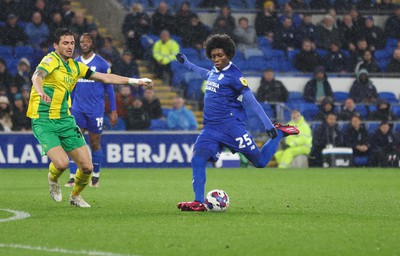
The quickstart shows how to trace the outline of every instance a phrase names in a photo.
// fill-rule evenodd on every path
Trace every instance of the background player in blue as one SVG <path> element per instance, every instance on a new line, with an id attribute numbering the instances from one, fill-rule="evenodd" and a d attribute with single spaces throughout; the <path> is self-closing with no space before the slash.
<path id="1" fill-rule="evenodd" d="M 103 129 L 103 123 L 105 99 L 105 94 L 107 94 L 110 104 L 111 111 L 110 116 L 110 122 L 113 127 L 117 121 L 116 103 L 113 85 L 109 84 L 104 84 L 91 80 L 83 79 L 79 79 L 72 94 L 72 103 L 71 114 L 75 117 L 77 125 L 81 128 L 83 135 L 87 129 L 89 133 L 89 144 L 91 149 L 92 161 L 94 167 L 90 186 L 98 187 L 99 183 L 99 178 L 102 159 L 102 151 L 100 145 L 100 140 Z M 89 33 L 84 33 L 80 38 L 80 46 L 82 53 L 76 60 L 85 64 L 93 71 L 104 73 L 110 73 L 110 66 L 104 59 L 94 53 L 94 39 Z M 70 168 L 70 180 L 64 185 L 67 187 L 74 187 L 74 178 L 77 168 L 76 164 L 71 161 Z M 100 83 L 96 87 L 92 87 L 94 83 Z"/>
<path id="2" fill-rule="evenodd" d="M 235 44 L 229 36 L 224 34 L 216 34 L 209 37 L 205 42 L 206 56 L 213 61 L 214 66 L 211 71 L 199 67 L 188 61 L 185 55 L 177 53 L 177 60 L 185 65 L 188 69 L 198 73 L 206 80 L 206 90 L 204 98 L 203 129 L 195 142 L 192 162 L 192 181 L 195 198 L 193 202 L 184 202 L 178 203 L 178 208 L 183 211 L 206 211 L 204 200 L 206 177 L 206 162 L 210 161 L 216 161 L 225 146 L 233 152 L 241 152 L 258 168 L 264 168 L 276 152 L 280 139 L 285 136 L 299 134 L 298 129 L 292 126 L 284 126 L 278 123 L 272 124 L 270 120 L 260 105 L 255 99 L 252 92 L 249 88 L 246 80 L 241 72 L 231 61 L 235 54 L 236 50 Z M 257 113 L 264 125 L 266 132 L 270 138 L 259 151 L 251 135 L 246 129 L 244 125 L 246 118 L 245 108 Z"/>

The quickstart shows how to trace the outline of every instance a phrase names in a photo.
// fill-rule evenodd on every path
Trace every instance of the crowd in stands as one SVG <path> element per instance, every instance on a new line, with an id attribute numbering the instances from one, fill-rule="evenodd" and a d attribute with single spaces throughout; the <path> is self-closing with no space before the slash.
<path id="1" fill-rule="evenodd" d="M 198 124 L 192 111 L 185 107 L 185 99 L 190 98 L 200 101 L 203 93 L 200 89 L 203 81 L 195 74 L 183 70 L 176 65 L 175 56 L 176 52 L 184 52 L 192 62 L 202 67 L 211 68 L 212 63 L 205 58 L 203 46 L 206 39 L 210 34 L 223 33 L 230 35 L 237 43 L 237 54 L 232 61 L 245 72 L 263 71 L 256 96 L 268 114 L 274 118 L 279 110 L 276 103 L 285 103 L 288 109 L 298 109 L 311 124 L 313 141 L 309 159 L 312 166 L 321 166 L 321 150 L 328 145 L 352 147 L 354 152 L 355 165 L 388 166 L 398 159 L 399 143 L 396 135 L 400 130 L 400 126 L 395 122 L 400 116 L 397 98 L 393 101 L 381 97 L 369 77 L 377 73 L 396 73 L 400 71 L 400 7 L 391 0 L 374 1 L 364 0 L 306 1 L 300 0 L 280 1 L 276 0 L 230 1 L 138 1 L 122 0 L 132 10 L 124 19 L 122 30 L 125 40 L 125 48 L 121 53 L 113 44 L 113 39 L 101 36 L 95 23 L 89 23 L 82 12 L 72 12 L 70 0 L 0 0 L 0 131 L 25 131 L 31 129 L 30 120 L 25 115 L 30 93 L 32 72 L 41 59 L 51 50 L 52 33 L 58 28 L 67 26 L 75 33 L 77 40 L 82 33 L 90 33 L 95 38 L 96 52 L 111 64 L 113 73 L 131 77 L 140 77 L 137 60 L 150 61 L 153 65 L 153 71 L 165 84 L 186 89 L 175 95 L 172 108 L 163 108 L 154 90 L 127 86 L 116 87 L 116 98 L 119 121 L 116 127 L 110 127 L 105 120 L 108 129 L 133 130 L 198 130 Z M 294 99 L 283 83 L 275 78 L 275 72 L 313 73 L 299 97 Z M 351 90 L 339 99 L 329 83 L 329 76 L 355 73 Z M 373 16 L 362 15 L 362 10 L 384 10 L 388 17 L 381 26 L 377 25 Z M 256 12 L 254 24 L 245 14 L 236 20 L 230 9 L 253 8 Z M 206 25 L 197 12 L 199 7 L 218 14 L 210 27 Z M 311 9 L 324 16 L 320 22 L 313 22 L 313 12 L 302 12 Z M 281 163 L 292 157 L 293 153 L 281 151 Z M 252 129 L 250 115 L 247 125 Z"/>

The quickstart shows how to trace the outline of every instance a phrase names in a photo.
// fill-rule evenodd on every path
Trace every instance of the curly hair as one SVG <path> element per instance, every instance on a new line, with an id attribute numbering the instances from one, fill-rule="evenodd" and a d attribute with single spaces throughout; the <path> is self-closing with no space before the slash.
<path id="1" fill-rule="evenodd" d="M 205 43 L 205 49 L 207 58 L 211 59 L 211 54 L 212 50 L 218 48 L 223 49 L 226 55 L 231 59 L 235 56 L 236 51 L 236 47 L 234 42 L 233 41 L 228 35 L 224 34 L 215 34 L 208 37 Z"/>
<path id="2" fill-rule="evenodd" d="M 58 44 L 63 36 L 73 36 L 73 32 L 67 28 L 58 28 L 54 33 L 53 39 L 53 43 L 54 43 Z"/>

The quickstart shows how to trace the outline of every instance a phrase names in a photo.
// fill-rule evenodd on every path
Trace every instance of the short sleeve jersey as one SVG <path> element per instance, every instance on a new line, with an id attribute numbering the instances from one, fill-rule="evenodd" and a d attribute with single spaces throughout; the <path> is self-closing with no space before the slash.
<path id="1" fill-rule="evenodd" d="M 229 119 L 233 119 L 243 123 L 247 118 L 245 110 L 242 104 L 242 95 L 245 90 L 249 90 L 247 82 L 243 75 L 240 71 L 234 64 L 230 63 L 229 65 L 220 71 L 218 71 L 215 67 L 208 73 L 208 77 L 206 83 L 206 89 L 204 99 L 204 116 L 203 114 L 204 124 L 217 124 L 226 122 Z"/>
<path id="2" fill-rule="evenodd" d="M 56 52 L 51 52 L 43 58 L 37 68 L 46 72 L 47 76 L 43 80 L 43 90 L 51 99 L 50 104 L 46 104 L 40 97 L 34 87 L 32 87 L 27 113 L 27 117 L 34 118 L 57 119 L 66 117 L 70 115 L 71 100 L 70 95 L 75 86 L 78 79 L 87 76 L 88 71 L 91 72 L 85 64 L 78 62 L 71 58 L 66 62 L 61 59 Z"/>

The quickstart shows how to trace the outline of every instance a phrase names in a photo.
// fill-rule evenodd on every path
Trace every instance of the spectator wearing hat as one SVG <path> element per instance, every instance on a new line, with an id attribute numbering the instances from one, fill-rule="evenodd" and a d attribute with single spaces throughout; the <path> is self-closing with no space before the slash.
<path id="1" fill-rule="evenodd" d="M 383 49 L 385 47 L 386 43 L 386 36 L 382 28 L 379 27 L 374 24 L 374 20 L 372 16 L 368 16 L 365 20 L 364 26 L 360 29 L 359 33 L 360 33 L 359 37 L 365 37 L 369 46 L 369 47 L 372 51 L 379 50 Z"/>
<path id="2" fill-rule="evenodd" d="M 394 52 L 392 57 L 389 63 L 386 68 L 386 72 L 389 73 L 400 73 L 400 49 L 396 49 Z"/>
<path id="3" fill-rule="evenodd" d="M 327 72 L 341 73 L 345 73 L 347 69 L 348 61 L 346 56 L 342 50 L 340 42 L 336 42 L 336 41 L 331 43 L 330 47 L 327 54 L 324 56 L 322 61 Z"/>
<path id="4" fill-rule="evenodd" d="M 0 96 L 0 123 L 3 127 L 5 131 L 11 131 L 12 127 L 13 126 L 11 117 L 12 113 L 9 100 L 6 96 Z"/>
<path id="5" fill-rule="evenodd" d="M 318 38 L 317 47 L 321 49 L 327 50 L 329 49 L 332 42 L 335 42 L 340 40 L 340 34 L 338 29 L 335 25 L 334 27 L 335 21 L 331 15 L 327 14 L 328 15 L 325 15 L 321 23 L 318 27 Z"/>
<path id="6" fill-rule="evenodd" d="M 317 66 L 314 71 L 314 77 L 307 82 L 305 86 L 303 96 L 306 102 L 315 103 L 320 103 L 325 97 L 329 97 L 333 98 L 333 92 L 330 84 L 327 78 L 327 75 L 323 66 Z"/>
<path id="7" fill-rule="evenodd" d="M 306 73 L 310 73 L 314 71 L 316 67 L 322 64 L 322 63 L 321 59 L 319 55 L 315 50 L 312 41 L 308 39 L 304 39 L 302 43 L 302 48 L 300 52 L 296 54 L 295 58 L 294 65 L 299 71 Z"/>
<path id="8" fill-rule="evenodd" d="M 273 1 L 265 1 L 265 2 L 260 9 L 260 11 L 256 14 L 255 23 L 255 27 L 257 35 L 257 36 L 261 36 L 266 37 L 271 33 L 275 33 L 278 26 L 278 18 L 277 13 L 275 8 L 276 6 Z"/>
<path id="9" fill-rule="evenodd" d="M 356 66 L 355 71 L 357 74 L 358 70 L 363 69 L 367 70 L 370 73 L 380 73 L 381 71 L 380 67 L 379 66 L 375 60 L 373 56 L 373 55 L 372 51 L 368 50 L 367 49 L 364 53 L 362 61 L 360 61 Z"/>
<path id="10" fill-rule="evenodd" d="M 356 103 L 374 103 L 378 97 L 378 94 L 376 88 L 371 80 L 370 80 L 368 71 L 364 69 L 360 69 L 356 75 L 356 79 L 353 83 L 350 89 L 349 96 L 349 97 L 353 98 Z"/>
<path id="11" fill-rule="evenodd" d="M 392 112 L 391 108 L 391 104 L 384 99 L 379 98 L 377 101 L 376 107 L 377 105 L 377 110 L 372 112 L 368 115 L 368 120 L 375 121 L 395 121 L 397 120 L 397 116 Z"/>
<path id="12" fill-rule="evenodd" d="M 5 87 L 8 90 L 13 80 L 13 78 L 9 72 L 6 65 L 6 61 L 2 58 L 0 56 L 0 85 L 1 87 Z"/>
<path id="13" fill-rule="evenodd" d="M 400 37 L 400 6 L 399 4 L 395 6 L 393 13 L 386 21 L 384 29 L 385 32 L 387 37 L 390 38 L 394 38 L 399 39 Z"/>
<path id="14" fill-rule="evenodd" d="M 26 58 L 21 58 L 17 65 L 17 72 L 14 77 L 14 82 L 18 87 L 19 89 L 24 85 L 32 86 L 31 80 L 32 74 L 31 69 L 31 65 L 28 59 Z"/>
<path id="15" fill-rule="evenodd" d="M 31 119 L 26 116 L 27 107 L 25 106 L 23 102 L 23 98 L 22 94 L 19 93 L 14 96 L 13 111 L 11 118 L 12 120 L 12 130 L 15 131 L 26 131 L 31 130 Z"/>
<path id="16" fill-rule="evenodd" d="M 42 15 L 40 12 L 33 12 L 31 22 L 27 23 L 25 27 L 25 33 L 27 34 L 28 38 L 28 42 L 32 47 L 39 48 L 40 43 L 48 41 L 50 35 L 48 26 L 43 22 Z"/>
<path id="17" fill-rule="evenodd" d="M 17 23 L 18 21 L 18 17 L 14 14 L 12 13 L 7 15 L 7 18 L 5 26 L 0 28 L 0 45 L 15 46 L 13 47 L 18 46 L 25 45 L 27 41 L 27 36 L 24 31 L 24 29 Z"/>
<path id="18" fill-rule="evenodd" d="M 320 121 L 324 121 L 328 115 L 328 114 L 335 113 L 335 107 L 333 99 L 330 97 L 325 97 L 321 102 L 320 106 L 320 110 L 318 114 L 316 115 L 314 119 Z"/>

